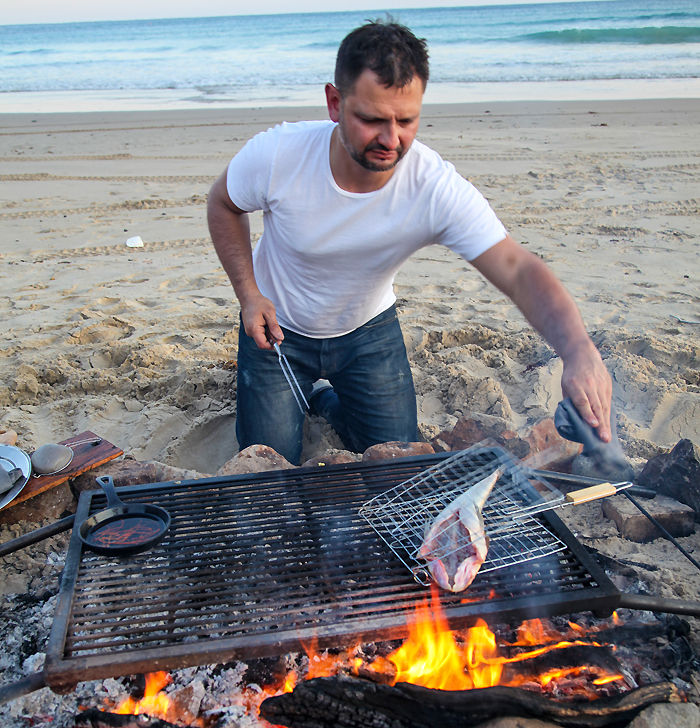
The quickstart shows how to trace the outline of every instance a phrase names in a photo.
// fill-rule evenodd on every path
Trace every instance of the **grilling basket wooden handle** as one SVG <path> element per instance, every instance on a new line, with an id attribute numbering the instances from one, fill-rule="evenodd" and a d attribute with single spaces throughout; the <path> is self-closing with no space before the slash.
<path id="1" fill-rule="evenodd" d="M 567 493 L 565 496 L 563 505 L 576 505 L 608 497 L 616 494 L 632 486 L 633 482 L 627 482 L 612 484 L 606 482 Z"/>
<path id="2" fill-rule="evenodd" d="M 504 515 L 516 522 L 547 511 L 581 504 L 615 495 L 633 486 L 633 482 L 627 481 L 613 484 L 606 482 L 573 491 L 565 495 L 560 492 L 554 497 L 528 505 L 508 509 Z M 502 516 L 495 525 L 499 528 L 506 526 L 508 519 Z"/>

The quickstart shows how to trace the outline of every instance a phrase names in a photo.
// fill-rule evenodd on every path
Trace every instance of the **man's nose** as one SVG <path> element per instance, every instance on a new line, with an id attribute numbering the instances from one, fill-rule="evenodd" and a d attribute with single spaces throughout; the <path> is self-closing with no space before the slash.
<path id="1" fill-rule="evenodd" d="M 399 140 L 399 128 L 395 121 L 391 121 L 384 124 L 382 127 L 378 140 L 381 145 L 390 150 L 394 150 L 398 148 L 400 143 Z"/>

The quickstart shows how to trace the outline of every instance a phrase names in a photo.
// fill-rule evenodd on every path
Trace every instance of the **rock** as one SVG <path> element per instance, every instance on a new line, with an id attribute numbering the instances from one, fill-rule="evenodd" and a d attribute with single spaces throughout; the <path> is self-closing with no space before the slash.
<path id="1" fill-rule="evenodd" d="M 12 430 L 0 430 L 0 444 L 4 445 L 15 446 L 18 438 L 18 436 L 16 432 Z"/>
<path id="2" fill-rule="evenodd" d="M 497 718 L 484 723 L 480 723 L 478 728 L 562 728 L 559 726 L 549 722 L 545 722 L 535 718 L 518 717 L 514 716 L 507 716 L 509 717 Z"/>
<path id="3" fill-rule="evenodd" d="M 466 449 L 486 439 L 492 439 L 496 440 L 507 427 L 504 421 L 490 422 L 478 420 L 471 418 L 463 418 L 458 420 L 450 430 L 445 430 L 435 437 L 431 442 L 436 452 L 455 451 Z"/>
<path id="4" fill-rule="evenodd" d="M 199 479 L 212 476 L 192 470 L 174 467 L 154 460 L 153 464 L 156 468 L 157 482 L 177 481 Z"/>
<path id="5" fill-rule="evenodd" d="M 561 437 L 555 429 L 553 418 L 546 418 L 527 430 L 517 432 L 509 429 L 505 421 L 494 418 L 485 419 L 463 418 L 458 421 L 451 430 L 444 431 L 432 440 L 435 451 L 456 451 L 469 448 L 489 438 L 519 459 L 525 459 L 552 447 L 557 447 L 557 452 L 553 460 L 543 464 L 537 464 L 536 467 L 559 472 L 571 472 L 571 464 L 582 448 L 581 444 L 571 442 Z"/>
<path id="6" fill-rule="evenodd" d="M 649 460 L 643 470 L 638 480 L 638 485 L 655 490 L 659 493 L 675 499 L 693 508 L 696 514 L 696 519 L 700 517 L 700 448 L 688 439 L 681 439 L 669 453 L 661 454 Z"/>
<path id="7" fill-rule="evenodd" d="M 157 482 L 155 464 L 148 462 L 141 462 L 128 458 L 119 460 L 113 460 L 77 476 L 70 481 L 72 489 L 78 498 L 81 492 L 99 489 L 100 487 L 96 482 L 97 477 L 112 476 L 115 487 Z"/>
<path id="8" fill-rule="evenodd" d="M 24 659 L 22 666 L 22 670 L 26 676 L 42 671 L 44 664 L 46 655 L 42 652 L 38 652 Z"/>
<path id="9" fill-rule="evenodd" d="M 216 476 L 221 476 L 291 469 L 296 467 L 270 447 L 264 445 L 256 444 L 244 449 L 231 459 L 222 465 L 216 473 Z"/>
<path id="10" fill-rule="evenodd" d="M 19 503 L 11 503 L 0 512 L 0 525 L 17 523 L 22 520 L 30 523 L 39 524 L 47 520 L 54 522 L 75 512 L 77 505 L 77 499 L 67 481 L 51 489 Z"/>
<path id="11" fill-rule="evenodd" d="M 553 459 L 535 466 L 542 469 L 559 472 L 570 472 L 573 461 L 580 452 L 583 446 L 579 443 L 573 442 L 565 439 L 560 436 L 555 427 L 553 418 L 546 418 L 535 425 L 527 432 L 525 432 L 522 436 L 531 448 L 527 458 L 552 448 L 557 448 L 549 457 Z"/>
<path id="12" fill-rule="evenodd" d="M 700 708 L 692 703 L 661 703 L 650 706 L 644 710 L 629 724 L 628 728 L 700 728 Z"/>
<path id="13" fill-rule="evenodd" d="M 209 476 L 193 471 L 175 468 L 156 461 L 150 462 L 142 462 L 127 458 L 120 460 L 113 460 L 78 476 L 70 481 L 71 487 L 77 498 L 82 491 L 99 489 L 99 485 L 95 482 L 97 477 L 109 475 L 113 478 L 115 487 L 152 483 L 196 479 Z"/>
<path id="14" fill-rule="evenodd" d="M 613 496 L 602 501 L 602 509 L 604 514 L 615 522 L 622 537 L 637 543 L 645 543 L 663 537 L 661 533 L 651 521 L 643 514 L 624 496 Z M 654 500 L 644 500 L 641 504 L 673 537 L 685 537 L 695 532 L 695 513 L 692 508 L 666 496 L 657 495 Z"/>
<path id="15" fill-rule="evenodd" d="M 203 684 L 201 680 L 197 679 L 188 685 L 172 692 L 169 695 L 171 702 L 167 709 L 165 717 L 169 722 L 188 725 L 193 724 L 199 715 L 201 704 L 206 692 Z"/>
<path id="16" fill-rule="evenodd" d="M 392 441 L 394 442 L 381 443 L 367 448 L 362 456 L 362 461 L 369 461 L 431 454 L 435 452 L 434 447 L 429 443 Z"/>
<path id="17" fill-rule="evenodd" d="M 353 462 L 357 462 L 358 456 L 354 453 L 347 451 L 340 451 L 342 452 L 331 453 L 321 456 L 314 457 L 309 459 L 302 464 L 302 467 L 313 467 L 333 465 Z"/>

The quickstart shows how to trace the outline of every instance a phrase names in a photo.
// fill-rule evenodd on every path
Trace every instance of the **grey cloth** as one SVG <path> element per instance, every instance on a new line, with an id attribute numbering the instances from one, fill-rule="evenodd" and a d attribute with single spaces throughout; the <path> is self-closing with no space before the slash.
<path id="1" fill-rule="evenodd" d="M 633 469 L 624 456 L 616 431 L 616 413 L 611 402 L 611 440 L 608 444 L 601 440 L 595 430 L 583 419 L 570 398 L 567 398 L 560 402 L 555 413 L 554 422 L 556 429 L 562 437 L 571 441 L 582 443 L 584 447 L 581 454 L 590 460 L 599 477 L 613 482 L 632 481 L 634 474 Z"/>

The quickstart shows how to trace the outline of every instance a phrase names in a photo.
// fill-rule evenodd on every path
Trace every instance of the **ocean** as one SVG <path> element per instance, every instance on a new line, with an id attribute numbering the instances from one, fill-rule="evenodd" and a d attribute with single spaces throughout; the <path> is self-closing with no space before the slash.
<path id="1" fill-rule="evenodd" d="M 380 10 L 368 11 L 0 26 L 0 107 L 4 112 L 29 111 L 252 107 L 287 105 L 324 105 L 323 85 L 333 79 L 334 59 L 340 41 L 352 29 L 369 18 L 387 16 Z M 393 10 L 390 15 L 428 41 L 432 73 L 425 102 L 458 102 L 483 100 L 700 97 L 700 3 L 696 0 L 615 0 L 607 2 L 561 3 Z"/>

